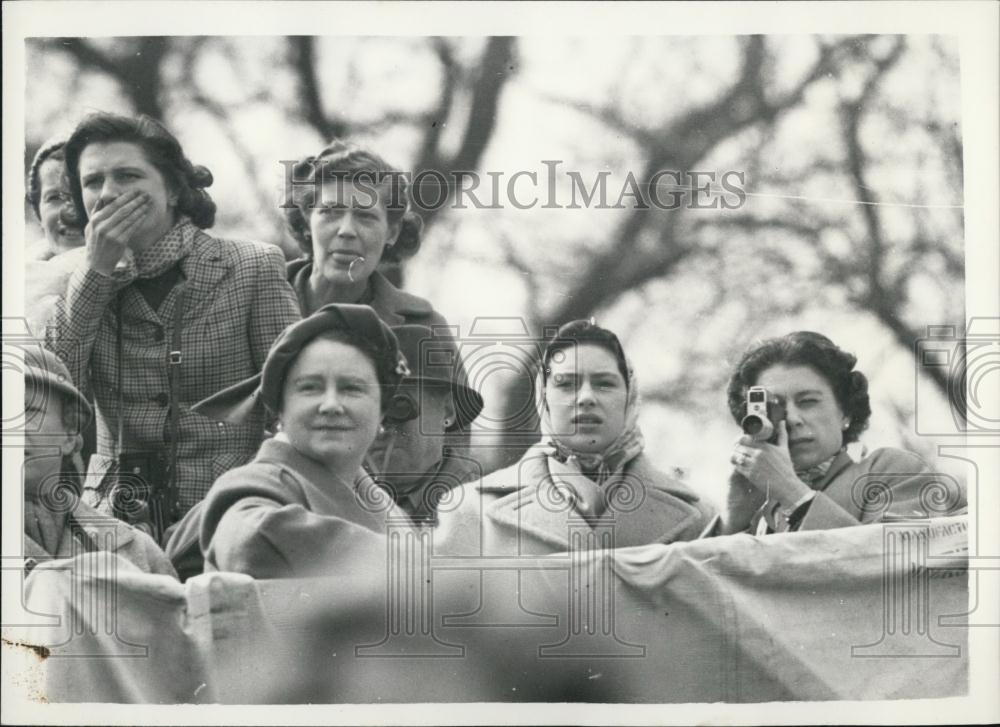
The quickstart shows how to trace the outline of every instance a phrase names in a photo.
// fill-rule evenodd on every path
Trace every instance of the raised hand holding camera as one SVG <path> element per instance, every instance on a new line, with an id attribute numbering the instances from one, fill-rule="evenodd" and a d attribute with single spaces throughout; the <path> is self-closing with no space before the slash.
<path id="1" fill-rule="evenodd" d="M 810 490 L 796 475 L 788 447 L 788 435 L 786 423 L 782 417 L 774 427 L 776 443 L 756 439 L 754 435 L 744 434 L 737 440 L 731 459 L 736 471 L 770 499 L 783 504 L 796 502 Z"/>

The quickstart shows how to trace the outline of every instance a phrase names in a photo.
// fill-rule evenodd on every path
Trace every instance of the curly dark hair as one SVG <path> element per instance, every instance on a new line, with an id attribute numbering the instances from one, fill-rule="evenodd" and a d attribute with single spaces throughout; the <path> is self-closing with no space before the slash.
<path id="1" fill-rule="evenodd" d="M 764 340 L 746 351 L 737 365 L 727 387 L 728 406 L 734 419 L 739 423 L 744 413 L 743 408 L 748 387 L 756 385 L 757 379 L 764 370 L 775 365 L 801 365 L 813 369 L 828 382 L 841 409 L 851 422 L 843 434 L 843 444 L 853 443 L 868 426 L 871 413 L 867 378 L 862 372 L 853 370 L 858 358 L 854 355 L 841 349 L 827 337 L 811 331 L 797 331 L 781 337 Z"/>
<path id="2" fill-rule="evenodd" d="M 40 222 L 41 184 L 41 167 L 48 160 L 65 161 L 64 148 L 67 140 L 61 137 L 45 142 L 36 153 L 31 164 L 26 181 L 26 199 L 33 210 L 36 217 Z"/>
<path id="3" fill-rule="evenodd" d="M 606 350 L 615 358 L 618 368 L 628 388 L 629 383 L 628 366 L 623 348 L 617 336 L 611 331 L 601 327 L 590 320 L 582 319 L 564 324 L 550 340 L 546 347 L 541 361 L 543 384 L 547 382 L 552 358 L 555 353 L 573 346 L 585 344 L 590 344 L 598 346 Z"/>
<path id="4" fill-rule="evenodd" d="M 92 143 L 128 142 L 141 148 L 148 162 L 156 168 L 163 177 L 168 188 L 177 195 L 176 213 L 188 216 L 194 224 L 203 229 L 209 229 L 215 222 L 216 205 L 205 189 L 213 184 L 213 176 L 206 167 L 192 164 L 185 155 L 179 142 L 162 124 L 144 114 L 134 118 L 103 112 L 88 115 L 74 130 L 65 145 L 65 156 L 73 207 L 74 223 L 81 226 L 89 218 L 83 204 L 81 182 L 79 176 L 79 159 L 85 148 Z"/>
<path id="5" fill-rule="evenodd" d="M 388 191 L 380 196 L 390 225 L 400 225 L 395 243 L 384 248 L 380 262 L 398 262 L 417 253 L 421 244 L 422 219 L 413 211 L 409 185 L 406 175 L 388 163 L 374 151 L 346 141 L 336 139 L 317 154 L 306 157 L 290 168 L 293 184 L 286 185 L 287 195 L 281 206 L 288 231 L 306 257 L 312 257 L 312 245 L 309 228 L 309 211 L 315 202 L 315 187 L 325 181 L 361 181 Z"/>

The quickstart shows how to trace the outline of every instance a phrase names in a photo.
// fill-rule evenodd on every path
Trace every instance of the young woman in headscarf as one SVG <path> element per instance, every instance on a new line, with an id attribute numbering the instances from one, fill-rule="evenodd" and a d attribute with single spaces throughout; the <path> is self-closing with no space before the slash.
<path id="1" fill-rule="evenodd" d="M 714 514 L 713 508 L 681 482 L 656 469 L 644 454 L 644 440 L 637 424 L 640 402 L 637 379 L 615 334 L 582 319 L 563 326 L 545 348 L 538 377 L 542 438 L 515 464 L 461 488 L 455 509 L 439 511 L 439 525 L 435 537 L 435 553 L 498 555 L 539 554 L 570 550 L 570 529 L 613 522 L 614 547 L 622 547 L 696 539 Z"/>

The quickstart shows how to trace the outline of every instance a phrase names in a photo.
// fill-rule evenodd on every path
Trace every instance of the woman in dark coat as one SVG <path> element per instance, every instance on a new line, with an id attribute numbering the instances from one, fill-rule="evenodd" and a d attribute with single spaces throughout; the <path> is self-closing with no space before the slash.
<path id="1" fill-rule="evenodd" d="M 951 479 L 938 477 L 918 455 L 901 449 L 882 447 L 853 460 L 846 449 L 867 427 L 871 413 L 866 376 L 854 368 L 857 358 L 818 333 L 803 331 L 764 341 L 748 350 L 738 363 L 728 385 L 728 407 L 738 423 L 744 418 L 749 387 L 764 387 L 767 397 L 785 410 L 769 437 L 741 436 L 733 452 L 725 531 L 763 533 L 836 528 L 894 519 L 925 518 L 953 513 L 965 505 L 965 494 Z"/>
<path id="2" fill-rule="evenodd" d="M 337 139 L 317 154 L 301 161 L 293 170 L 295 181 L 283 206 L 289 231 L 302 250 L 304 256 L 287 264 L 287 276 L 295 291 L 304 316 L 329 303 L 354 303 L 370 305 L 388 325 L 416 324 L 429 327 L 446 324 L 446 320 L 424 299 L 397 289 L 377 269 L 380 262 L 398 262 L 413 255 L 419 250 L 422 221 L 411 208 L 409 186 L 405 176 L 372 151 Z"/>
<path id="3" fill-rule="evenodd" d="M 484 404 L 482 396 L 470 386 L 459 363 L 461 359 L 455 339 L 444 331 L 433 332 L 424 326 L 404 325 L 392 327 L 411 372 L 403 380 L 393 400 L 391 409 L 368 456 L 369 468 L 399 506 L 417 522 L 431 523 L 435 522 L 438 503 L 455 487 L 482 477 L 481 465 L 456 447 L 456 441 L 462 441 L 469 425 L 481 412 Z"/>
<path id="4" fill-rule="evenodd" d="M 563 326 L 549 343 L 542 358 L 538 383 L 543 437 L 516 464 L 463 487 L 452 499 L 457 506 L 439 511 L 439 525 L 435 537 L 435 553 L 499 555 L 543 554 L 570 550 L 570 527 L 593 526 L 613 519 L 614 545 L 620 547 L 697 539 L 714 515 L 714 509 L 683 483 L 656 469 L 643 453 L 644 441 L 638 426 L 639 398 L 638 383 L 615 334 L 583 319 Z"/>
<path id="5" fill-rule="evenodd" d="M 213 225 L 216 206 L 205 190 L 212 182 L 211 172 L 188 161 L 178 141 L 162 126 L 148 117 L 134 119 L 100 112 L 81 121 L 65 145 L 65 159 L 75 217 L 85 224 L 86 252 L 83 264 L 73 273 L 46 334 L 46 343 L 67 365 L 78 387 L 93 394 L 97 412 L 97 449 L 90 462 L 86 490 L 92 503 L 150 529 L 162 541 L 166 528 L 203 497 L 216 477 L 251 458 L 263 438 L 263 416 L 226 428 L 190 410 L 190 405 L 259 371 L 272 342 L 285 327 L 300 318 L 298 304 L 284 276 L 282 253 L 272 245 L 213 238 L 203 231 Z M 126 477 L 106 476 L 121 464 L 127 470 Z"/>

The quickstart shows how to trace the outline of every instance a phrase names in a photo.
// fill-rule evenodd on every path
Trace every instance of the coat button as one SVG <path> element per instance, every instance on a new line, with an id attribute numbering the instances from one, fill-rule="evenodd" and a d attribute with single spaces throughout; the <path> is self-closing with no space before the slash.
<path id="1" fill-rule="evenodd" d="M 168 394 L 162 392 L 151 398 L 153 401 L 162 407 L 166 407 L 169 403 L 169 398 Z"/>
<path id="2" fill-rule="evenodd" d="M 163 342 L 165 339 L 165 334 L 164 330 L 162 326 L 156 326 L 155 331 L 154 329 L 153 337 L 156 342 Z"/>

